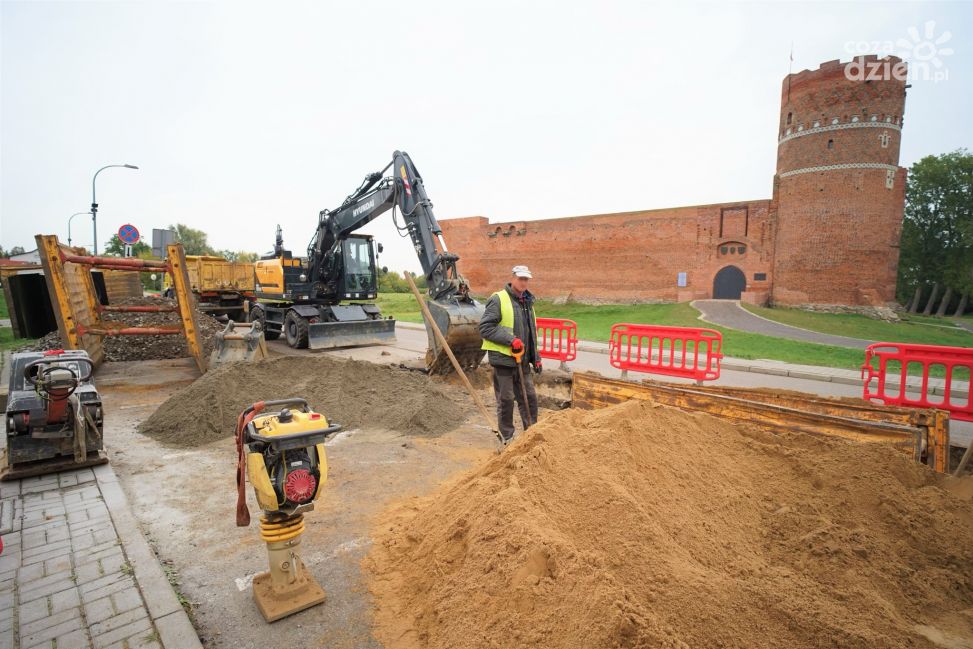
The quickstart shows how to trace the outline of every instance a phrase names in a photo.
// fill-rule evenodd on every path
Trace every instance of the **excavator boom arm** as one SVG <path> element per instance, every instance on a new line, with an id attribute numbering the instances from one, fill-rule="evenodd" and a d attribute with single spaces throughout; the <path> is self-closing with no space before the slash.
<path id="1" fill-rule="evenodd" d="M 436 219 L 421 176 L 407 153 L 395 150 L 392 162 L 381 171 L 368 174 L 359 188 L 345 199 L 341 206 L 333 211 L 325 210 L 320 213 L 318 229 L 308 251 L 309 275 L 322 281 L 339 242 L 347 236 L 397 206 L 402 214 L 408 232 L 428 283 L 430 297 L 437 299 L 456 297 L 464 301 L 470 301 L 467 285 L 456 269 L 457 256 L 448 252 L 440 227 Z M 394 170 L 391 177 L 383 176 L 390 166 Z"/>
<path id="2" fill-rule="evenodd" d="M 333 285 L 337 273 L 341 242 L 354 232 L 391 209 L 398 207 L 404 220 L 403 228 L 409 235 L 427 280 L 429 312 L 464 367 L 477 367 L 483 355 L 477 325 L 484 309 L 470 296 L 467 282 L 459 275 L 457 267 L 458 256 L 448 251 L 421 176 L 407 153 L 395 150 L 389 164 L 381 171 L 368 174 L 358 188 L 336 209 L 322 211 L 319 215 L 318 228 L 308 249 L 307 274 L 310 281 L 318 285 Z M 429 345 L 427 364 L 431 372 L 442 373 L 452 371 L 447 356 L 427 322 Z M 384 176 L 391 166 L 391 176 Z"/>

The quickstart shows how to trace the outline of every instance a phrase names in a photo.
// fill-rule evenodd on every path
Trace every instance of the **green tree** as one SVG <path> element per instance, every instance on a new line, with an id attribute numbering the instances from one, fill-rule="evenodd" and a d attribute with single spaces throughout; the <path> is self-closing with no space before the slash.
<path id="1" fill-rule="evenodd" d="M 124 256 L 125 245 L 115 233 L 110 240 L 104 244 L 104 254 L 107 256 Z M 151 255 L 151 247 L 142 241 L 140 241 L 132 246 L 132 256 L 137 257 L 142 257 L 146 254 Z"/>
<path id="2" fill-rule="evenodd" d="M 207 234 L 201 230 L 194 229 L 182 224 L 170 225 L 168 228 L 176 233 L 176 240 L 183 244 L 186 255 L 213 255 L 217 253 L 209 246 L 207 239 Z"/>
<path id="3" fill-rule="evenodd" d="M 916 290 L 935 284 L 951 293 L 964 296 L 961 301 L 965 307 L 967 297 L 973 290 L 973 156 L 964 148 L 950 153 L 922 158 L 911 167 L 906 190 L 906 201 L 898 273 L 898 298 L 904 303 L 909 301 Z"/>
<path id="4" fill-rule="evenodd" d="M 23 254 L 26 252 L 23 246 L 14 246 L 8 250 L 6 250 L 0 245 L 0 258 L 8 258 L 14 255 L 18 255 Z"/>
<path id="5" fill-rule="evenodd" d="M 229 261 L 233 262 L 252 263 L 258 259 L 258 253 L 243 251 L 220 250 L 216 254 L 223 257 Z"/>
<path id="6" fill-rule="evenodd" d="M 382 293 L 404 293 L 410 290 L 404 278 L 398 272 L 386 270 L 383 268 L 378 268 L 378 291 Z"/>
<path id="7" fill-rule="evenodd" d="M 396 271 L 388 270 L 381 267 L 378 270 L 378 291 L 384 293 L 410 293 L 411 290 L 403 274 Z M 426 278 L 422 275 L 417 273 L 415 280 L 417 287 L 423 292 L 427 287 Z"/>
<path id="8" fill-rule="evenodd" d="M 157 292 L 161 291 L 165 272 L 156 270 L 158 271 L 139 273 L 141 284 L 144 291 L 148 291 Z M 153 256 L 151 248 L 147 246 L 134 255 L 141 259 L 158 259 Z M 154 274 L 156 279 L 151 279 Z"/>

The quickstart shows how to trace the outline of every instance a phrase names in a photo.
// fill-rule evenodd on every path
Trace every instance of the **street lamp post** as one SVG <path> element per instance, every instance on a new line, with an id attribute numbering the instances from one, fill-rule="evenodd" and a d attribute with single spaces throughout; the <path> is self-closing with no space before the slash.
<path id="1" fill-rule="evenodd" d="M 101 168 L 94 174 L 92 181 L 92 197 L 91 210 L 93 226 L 94 241 L 93 245 L 94 249 L 94 254 L 98 255 L 97 228 L 97 211 L 98 205 L 96 200 L 95 187 L 95 182 L 99 173 L 104 170 L 110 168 L 125 168 L 137 170 L 139 167 L 128 164 L 123 164 L 119 165 L 108 165 Z"/>
<path id="2" fill-rule="evenodd" d="M 70 248 L 72 242 L 71 231 L 71 222 L 73 218 L 79 215 L 86 214 L 92 214 L 88 211 L 86 212 L 82 212 L 76 213 L 70 216 L 68 222 L 68 244 Z"/>

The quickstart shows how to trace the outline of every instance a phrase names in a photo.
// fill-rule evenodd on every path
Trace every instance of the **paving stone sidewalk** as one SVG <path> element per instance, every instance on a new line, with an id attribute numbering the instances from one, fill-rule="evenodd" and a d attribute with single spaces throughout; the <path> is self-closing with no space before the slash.
<path id="1" fill-rule="evenodd" d="M 193 649 L 201 646 L 198 637 L 128 508 L 127 502 L 110 465 L 0 483 L 0 534 L 4 547 L 0 560 L 0 646 L 4 649 L 142 649 Z"/>

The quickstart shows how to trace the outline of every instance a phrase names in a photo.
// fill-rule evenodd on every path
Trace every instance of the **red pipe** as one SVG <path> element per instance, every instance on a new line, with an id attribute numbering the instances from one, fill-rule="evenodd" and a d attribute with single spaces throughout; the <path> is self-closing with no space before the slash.
<path id="1" fill-rule="evenodd" d="M 106 306 L 104 305 L 99 307 L 99 311 L 118 312 L 144 312 L 148 313 L 165 312 L 178 312 L 178 306 L 153 306 L 149 305 L 143 306 L 126 306 L 122 305 L 118 306 Z"/>
<path id="2" fill-rule="evenodd" d="M 163 327 L 132 327 L 112 328 L 88 327 L 82 324 L 78 324 L 75 328 L 79 335 L 118 336 L 157 335 L 183 335 L 183 328 Z"/>
<path id="3" fill-rule="evenodd" d="M 169 263 L 164 261 L 149 260 L 134 258 L 124 258 L 92 256 L 77 255 L 66 253 L 61 249 L 60 254 L 62 262 L 69 262 L 98 267 L 122 269 L 130 270 L 140 268 L 169 270 Z"/>

